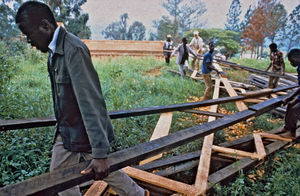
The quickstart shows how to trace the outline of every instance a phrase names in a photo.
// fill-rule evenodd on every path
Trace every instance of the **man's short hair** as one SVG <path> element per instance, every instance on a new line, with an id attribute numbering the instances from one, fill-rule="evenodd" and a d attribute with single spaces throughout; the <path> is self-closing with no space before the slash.
<path id="1" fill-rule="evenodd" d="M 213 46 L 214 48 L 214 42 L 209 42 L 208 44 L 209 46 Z"/>
<path id="2" fill-rule="evenodd" d="M 182 37 L 182 42 L 187 42 L 187 38 L 185 36 L 183 39 Z"/>
<path id="3" fill-rule="evenodd" d="M 287 55 L 289 61 L 295 66 L 299 66 L 300 64 L 300 49 L 292 49 Z"/>
<path id="4" fill-rule="evenodd" d="M 277 44 L 275 43 L 271 43 L 269 46 L 269 48 L 273 51 L 277 49 Z"/>
<path id="5" fill-rule="evenodd" d="M 33 1 L 28 1 L 21 5 L 21 6 L 18 10 L 15 20 L 17 24 L 23 22 L 27 23 L 28 22 L 34 27 L 36 27 L 40 25 L 42 20 L 45 19 L 49 22 L 55 26 L 57 25 L 53 14 L 49 7 L 45 4 L 39 2 Z"/>

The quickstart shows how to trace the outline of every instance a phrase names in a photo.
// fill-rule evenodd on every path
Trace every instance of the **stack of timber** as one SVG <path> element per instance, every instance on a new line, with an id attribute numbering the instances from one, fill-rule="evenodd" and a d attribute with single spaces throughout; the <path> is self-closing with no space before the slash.
<path id="1" fill-rule="evenodd" d="M 144 41 L 122 40 L 82 40 L 87 46 L 89 49 L 92 57 L 102 58 L 105 57 L 131 56 L 135 57 L 152 56 L 159 58 L 163 58 L 163 41 Z"/>
<path id="2" fill-rule="evenodd" d="M 260 76 L 255 74 L 251 74 L 249 78 L 249 83 L 256 86 L 256 87 L 264 89 L 262 88 L 268 88 L 268 85 L 269 77 Z M 296 82 L 292 81 L 282 78 L 280 78 L 278 83 L 278 87 L 282 87 L 284 86 L 296 84 Z"/>

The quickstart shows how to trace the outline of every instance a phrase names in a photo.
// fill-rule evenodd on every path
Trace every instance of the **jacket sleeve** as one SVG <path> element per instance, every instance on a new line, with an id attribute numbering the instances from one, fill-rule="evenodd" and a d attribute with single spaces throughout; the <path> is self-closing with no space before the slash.
<path id="1" fill-rule="evenodd" d="M 75 47 L 70 50 L 70 53 L 66 54 L 66 64 L 71 80 L 72 87 L 76 98 L 83 121 L 92 149 L 92 154 L 93 158 L 106 158 L 109 152 L 109 145 L 108 132 L 113 130 L 102 93 L 99 79 L 96 71 L 93 66 L 89 52 L 86 48 Z"/>

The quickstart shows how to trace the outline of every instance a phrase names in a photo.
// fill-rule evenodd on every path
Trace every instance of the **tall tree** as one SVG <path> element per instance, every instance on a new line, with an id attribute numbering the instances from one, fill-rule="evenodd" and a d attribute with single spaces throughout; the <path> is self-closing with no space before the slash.
<path id="1" fill-rule="evenodd" d="M 12 1 L 8 0 L 2 0 L 2 2 L 0 4 L 0 40 L 7 39 L 12 38 L 10 37 L 15 37 L 18 33 L 19 32 L 15 24 L 15 18 L 14 20 L 15 13 L 14 9 L 11 8 L 7 5 Z"/>
<path id="2" fill-rule="evenodd" d="M 279 3 L 276 3 L 276 1 L 273 2 L 267 5 L 267 6 L 271 6 L 266 10 L 267 17 L 265 18 L 267 19 L 266 23 L 267 35 L 269 39 L 273 42 L 274 42 L 276 36 L 278 36 L 278 32 L 282 30 L 285 26 L 287 18 L 287 13 L 285 9 L 283 4 Z"/>
<path id="3" fill-rule="evenodd" d="M 259 48 L 261 49 L 260 54 L 262 57 L 264 42 L 267 37 L 273 42 L 277 35 L 278 31 L 283 28 L 283 23 L 285 23 L 286 12 L 283 5 L 277 2 L 277 0 L 259 0 L 258 5 L 254 11 L 251 17 L 249 25 L 245 29 L 242 35 L 243 43 L 247 46 L 252 50 L 256 49 L 257 57 L 259 56 Z"/>
<path id="4" fill-rule="evenodd" d="M 63 22 L 67 30 L 71 32 L 77 36 L 81 38 L 87 39 L 90 38 L 91 34 L 90 28 L 87 26 L 88 18 L 89 20 L 88 14 L 82 12 L 81 6 L 88 0 L 43 0 L 51 9 L 53 12 L 57 21 L 59 22 Z"/>
<path id="5" fill-rule="evenodd" d="M 244 32 L 245 28 L 249 25 L 251 17 L 253 13 L 253 10 L 251 5 L 250 5 L 247 10 L 244 16 L 244 19 L 241 21 L 239 29 L 240 29 L 240 32 Z"/>
<path id="6" fill-rule="evenodd" d="M 291 48 L 295 47 L 300 48 L 300 4 L 289 14 L 288 18 L 284 31 L 283 36 L 283 40 L 286 44 L 288 52 Z"/>
<path id="7" fill-rule="evenodd" d="M 128 29 L 127 26 L 127 21 L 129 18 L 128 14 L 126 13 L 125 13 L 120 16 L 120 21 L 117 21 L 110 24 L 102 31 L 102 36 L 103 34 L 105 39 L 120 40 L 143 40 L 145 37 L 145 33 L 146 29 L 142 22 L 135 21 Z"/>
<path id="8" fill-rule="evenodd" d="M 129 27 L 128 33 L 127 31 L 127 36 L 129 40 L 143 40 L 145 37 L 145 33 L 146 29 L 144 25 L 143 24 L 143 23 L 136 21 Z"/>
<path id="9" fill-rule="evenodd" d="M 173 19 L 171 24 L 172 32 L 169 34 L 172 34 L 175 39 L 176 39 L 183 35 L 184 32 L 203 25 L 203 23 L 201 23 L 200 16 L 206 11 L 205 4 L 200 0 L 163 0 L 163 7 L 167 10 L 169 14 Z M 160 20 L 163 23 L 166 18 L 166 16 Z"/>
<path id="10" fill-rule="evenodd" d="M 232 0 L 232 2 L 230 6 L 229 10 L 226 16 L 227 16 L 227 23 L 225 25 L 225 29 L 228 30 L 234 31 L 236 32 L 240 32 L 240 22 L 241 9 L 241 5 L 239 0 Z"/>
<path id="11" fill-rule="evenodd" d="M 169 34 L 173 35 L 174 38 L 175 36 L 173 34 L 174 25 L 172 20 L 167 16 L 161 16 L 163 17 L 159 20 L 157 20 L 153 21 L 153 27 L 157 29 L 157 32 L 155 36 L 153 32 L 152 35 L 152 37 L 156 39 L 154 40 L 163 40 L 167 38 L 165 37 Z"/>

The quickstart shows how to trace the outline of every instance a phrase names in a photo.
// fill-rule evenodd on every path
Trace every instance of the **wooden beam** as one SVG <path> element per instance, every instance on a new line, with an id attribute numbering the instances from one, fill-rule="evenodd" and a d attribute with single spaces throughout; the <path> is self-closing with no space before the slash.
<path id="1" fill-rule="evenodd" d="M 220 119 L 197 126 L 191 128 L 185 129 L 173 134 L 148 142 L 120 151 L 110 154 L 108 158 L 110 163 L 110 172 L 115 171 L 129 165 L 136 164 L 137 162 L 184 144 L 188 143 L 195 140 L 236 123 L 247 119 L 255 115 L 256 111 L 246 110 L 247 111 L 238 112 L 234 114 L 226 116 Z M 35 177 L 29 179 L 15 184 L 9 185 L 0 189 L 0 195 L 6 196 L 7 195 L 14 195 L 35 194 L 52 195 L 77 185 L 92 179 L 93 174 L 81 175 L 79 172 L 89 165 L 89 161 L 86 162 L 81 163 L 65 168 L 61 169 Z"/>
<path id="2" fill-rule="evenodd" d="M 207 180 L 209 173 L 211 157 L 212 147 L 214 136 L 214 134 L 212 133 L 204 138 L 203 147 L 202 145 L 201 155 L 200 159 L 196 176 L 195 185 L 195 187 L 199 190 L 200 194 L 204 194 L 206 190 L 207 186 Z"/>
<path id="3" fill-rule="evenodd" d="M 247 157 L 224 168 L 210 175 L 208 179 L 210 183 L 208 189 L 210 189 L 214 186 L 213 185 L 224 181 L 228 179 L 229 179 L 235 175 L 236 175 L 242 168 L 244 172 L 250 167 L 255 165 L 255 164 L 259 163 L 259 160 L 257 159 L 252 160 L 251 158 Z M 274 142 L 266 146 L 266 151 L 268 156 L 269 155 L 284 147 L 284 146 L 288 144 L 287 142 L 279 141 L 275 142 Z"/>
<path id="4" fill-rule="evenodd" d="M 291 138 L 287 138 L 277 135 L 264 132 L 260 133 L 257 133 L 262 137 L 263 137 L 271 139 L 279 140 L 289 142 L 293 141 L 292 140 Z"/>
<path id="5" fill-rule="evenodd" d="M 127 167 L 122 170 L 126 173 L 126 174 L 135 179 L 136 179 L 152 184 L 156 186 L 162 187 L 167 189 L 172 190 L 179 193 L 190 195 L 197 195 L 198 193 L 197 189 L 194 186 L 183 183 L 173 180 L 160 176 L 147 172 L 135 168 L 129 167 Z"/>
<path id="6" fill-rule="evenodd" d="M 193 78 L 195 78 L 198 72 L 197 70 L 194 70 L 191 76 Z"/>
<path id="7" fill-rule="evenodd" d="M 263 142 L 262 143 L 262 139 L 260 135 L 261 134 L 254 133 L 253 135 L 255 144 L 256 150 L 259 160 L 264 159 L 266 157 L 266 153 Z"/>
<path id="8" fill-rule="evenodd" d="M 191 113 L 195 114 L 202 115 L 210 116 L 219 117 L 221 118 L 225 116 L 226 115 L 214 112 L 211 112 L 199 110 L 182 110 L 181 112 Z"/>
<path id="9" fill-rule="evenodd" d="M 107 189 L 108 185 L 106 182 L 102 181 L 95 181 L 93 184 L 84 195 L 85 196 L 101 196 L 101 194 L 103 194 L 106 189 Z"/>
<path id="10" fill-rule="evenodd" d="M 230 96 L 231 97 L 238 96 L 236 92 L 231 85 L 226 77 L 220 75 L 220 79 L 224 85 L 227 91 Z M 247 110 L 248 108 L 245 104 L 245 103 L 241 101 L 237 101 L 235 102 L 237 107 L 239 111 Z M 217 64 L 213 65 L 219 70 L 222 71 L 222 69 Z"/>
<path id="11" fill-rule="evenodd" d="M 110 111 L 109 114 L 110 118 L 113 119 L 129 117 L 135 116 L 148 115 L 152 114 L 169 112 L 174 111 L 178 111 L 195 108 L 209 106 L 217 104 L 222 104 L 251 98 L 255 98 L 251 96 L 236 96 L 234 97 L 226 97 L 213 100 L 207 100 L 199 102 L 186 103 L 163 106 L 155 106 L 143 108 L 140 108 L 129 110 Z M 54 126 L 56 123 L 56 119 L 53 117 L 49 117 L 45 118 L 34 118 L 28 119 L 6 120 L 0 120 L 0 131 L 3 131 L 19 129 L 33 128 L 37 127 Z M 298 87 L 296 83 L 295 85 L 284 87 L 280 87 L 272 90 L 274 93 L 291 89 Z"/>
<path id="12" fill-rule="evenodd" d="M 241 156 L 246 157 L 250 157 L 252 159 L 258 158 L 257 154 L 256 153 L 252 153 L 239 150 L 235 149 L 222 147 L 214 145 L 212 147 L 213 150 L 218 152 L 225 153 L 233 155 Z"/>
<path id="13" fill-rule="evenodd" d="M 274 76 L 276 77 L 288 79 L 293 81 L 297 81 L 297 78 L 292 76 L 286 75 L 277 74 L 272 72 L 268 72 L 254 68 L 241 65 L 239 65 L 235 63 L 227 61 L 216 59 L 215 61 L 219 64 L 226 67 L 230 67 L 232 68 L 245 70 L 250 72 L 259 74 L 263 75 Z"/>
<path id="14" fill-rule="evenodd" d="M 211 160 L 212 148 L 214 137 L 214 133 L 211 134 L 207 136 L 205 136 L 201 152 L 201 154 L 195 181 L 195 187 L 199 190 L 200 194 L 205 194 L 205 193 L 207 186 L 207 180 L 209 173 L 210 166 Z M 213 95 L 213 99 L 217 99 L 219 97 L 220 83 L 220 79 L 216 79 L 215 82 L 214 92 Z M 210 112 L 217 112 L 218 105 L 214 105 L 210 107 Z M 211 122 L 217 119 L 215 118 L 217 117 L 210 116 L 209 115 L 208 122 Z"/>
<path id="15" fill-rule="evenodd" d="M 169 134 L 169 132 L 171 125 L 173 114 L 172 112 L 167 112 L 169 113 L 162 113 L 157 123 L 152 135 L 150 139 L 150 141 L 163 137 Z M 162 153 L 157 155 L 156 155 L 140 162 L 139 164 L 142 165 L 150 162 L 154 160 L 158 159 L 162 157 Z"/>

